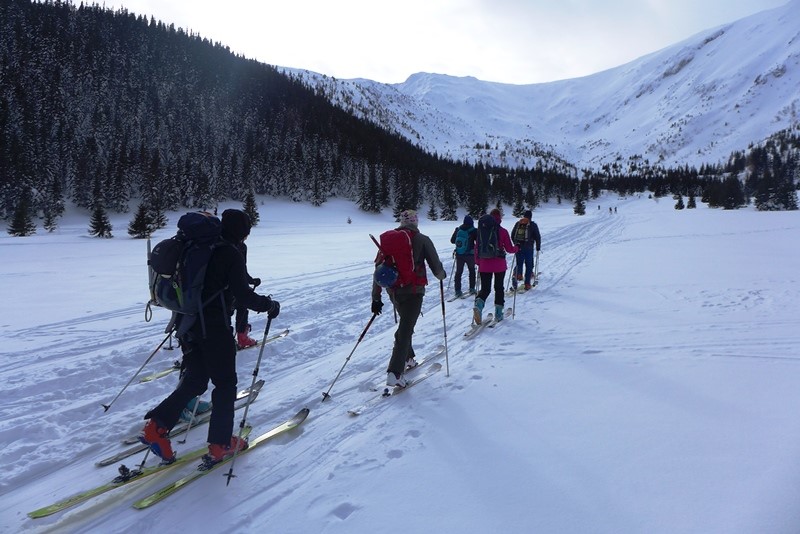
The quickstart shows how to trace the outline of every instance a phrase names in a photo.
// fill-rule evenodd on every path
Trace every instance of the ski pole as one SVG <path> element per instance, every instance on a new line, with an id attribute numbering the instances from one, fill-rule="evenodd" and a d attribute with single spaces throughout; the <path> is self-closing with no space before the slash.
<path id="1" fill-rule="evenodd" d="M 449 360 L 447 340 L 446 316 L 445 311 L 444 286 L 443 281 L 440 280 L 440 285 L 441 301 L 443 324 L 444 342 L 445 350 L 446 372 L 446 376 L 449 377 Z"/>
<path id="2" fill-rule="evenodd" d="M 189 422 L 187 424 L 187 428 L 183 438 L 184 439 L 178 440 L 178 443 L 185 444 L 188 437 L 190 431 L 193 427 L 196 417 L 197 412 L 200 402 L 200 398 L 199 396 L 195 398 L 195 402 Z"/>
<path id="3" fill-rule="evenodd" d="M 172 335 L 172 331 L 170 330 L 166 337 L 162 341 L 153 351 L 141 366 L 131 378 L 128 382 L 110 403 L 106 404 L 100 404 L 104 407 L 104 412 L 107 412 L 114 403 L 129 386 L 147 364 L 154 356 L 159 349 L 163 346 Z"/>
<path id="4" fill-rule="evenodd" d="M 252 374 L 253 376 L 249 392 L 254 390 L 266 341 L 271 325 L 272 318 L 268 317 L 258 357 Z M 241 440 L 246 423 L 246 420 L 251 402 L 253 398 L 253 395 L 248 395 L 239 429 L 239 440 Z M 233 470 L 234 466 L 239 450 L 238 445 L 231 460 L 230 467 L 228 473 L 224 475 L 227 479 L 226 486 L 230 484 L 231 479 L 234 477 Z"/>
<path id="5" fill-rule="evenodd" d="M 512 259 L 511 270 L 511 275 L 509 279 L 509 283 L 507 287 L 506 286 L 506 291 L 510 290 L 513 284 L 513 279 L 517 278 L 516 277 L 515 269 L 516 265 L 516 253 Z"/>
<path id="6" fill-rule="evenodd" d="M 323 397 L 321 402 L 323 402 L 330 397 L 329 393 L 338 379 L 346 365 L 355 351 L 357 347 L 363 339 L 375 318 L 376 318 L 378 314 L 374 313 L 371 317 L 358 339 L 355 345 L 350 353 L 347 357 L 344 363 L 331 384 L 327 391 L 323 393 Z"/>
<path id="7" fill-rule="evenodd" d="M 511 316 L 513 320 L 515 316 L 516 302 L 517 291 L 514 291 L 514 293 L 512 301 L 512 312 Z"/>
<path id="8" fill-rule="evenodd" d="M 455 264 L 457 260 L 456 257 L 456 252 L 454 249 L 452 257 L 453 259 L 453 263 L 451 266 L 450 275 L 449 273 L 448 280 L 448 288 L 447 286 L 448 291 L 449 291 L 451 280 L 452 282 L 452 276 L 454 272 L 455 268 Z"/>
<path id="9" fill-rule="evenodd" d="M 534 286 L 538 285 L 539 267 L 539 255 L 540 251 L 538 249 L 536 252 L 534 264 Z"/>

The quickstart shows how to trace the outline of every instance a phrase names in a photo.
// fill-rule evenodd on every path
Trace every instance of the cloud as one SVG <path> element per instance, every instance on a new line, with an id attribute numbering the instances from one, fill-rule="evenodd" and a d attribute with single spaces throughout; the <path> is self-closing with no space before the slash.
<path id="1" fill-rule="evenodd" d="M 105 6 L 114 8 L 123 3 L 130 11 L 150 15 L 231 47 L 232 51 L 270 64 L 311 70 L 341 78 L 367 78 L 387 83 L 401 82 L 415 72 L 432 72 L 511 83 L 531 83 L 583 76 L 619 65 L 679 41 L 705 29 L 784 3 L 784 0 L 642 0 L 468 0 L 407 0 L 403 2 L 376 2 L 372 0 L 299 0 L 290 2 L 270 0 L 137 0 L 107 0 Z"/>

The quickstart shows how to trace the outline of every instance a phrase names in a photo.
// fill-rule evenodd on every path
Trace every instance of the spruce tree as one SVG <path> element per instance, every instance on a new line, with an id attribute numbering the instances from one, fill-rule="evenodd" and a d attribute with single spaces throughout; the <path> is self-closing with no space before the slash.
<path id="1" fill-rule="evenodd" d="M 427 214 L 428 219 L 432 221 L 438 220 L 438 215 L 435 203 L 431 202 L 431 204 Z"/>
<path id="2" fill-rule="evenodd" d="M 677 210 L 682 210 L 686 207 L 685 206 L 683 202 L 682 195 L 678 194 L 677 194 L 673 197 L 676 201 L 674 208 Z"/>
<path id="3" fill-rule="evenodd" d="M 250 217 L 251 225 L 256 227 L 260 219 L 253 189 L 251 187 L 248 191 L 245 197 L 243 208 L 243 211 Z"/>
<path id="4" fill-rule="evenodd" d="M 23 237 L 31 235 L 36 232 L 36 226 L 32 218 L 30 211 L 30 191 L 24 191 L 21 195 L 13 216 L 11 223 L 7 231 L 11 235 L 17 237 Z"/>
<path id="5" fill-rule="evenodd" d="M 577 186 L 575 193 L 575 198 L 573 210 L 575 214 L 580 216 L 585 215 L 586 211 L 586 206 L 583 194 L 581 190 L 580 186 Z"/>
<path id="6" fill-rule="evenodd" d="M 690 194 L 687 205 L 687 209 L 695 209 L 696 207 L 696 203 L 695 196 Z"/>
<path id="7" fill-rule="evenodd" d="M 96 202 L 92 214 L 90 222 L 89 234 L 97 237 L 108 238 L 112 238 L 112 226 L 109 220 L 105 209 L 100 202 Z"/>
<path id="8" fill-rule="evenodd" d="M 138 207 L 134 217 L 131 221 L 128 227 L 128 234 L 135 239 L 149 238 L 155 229 L 156 229 L 152 218 L 152 214 L 144 202 L 141 202 Z"/>

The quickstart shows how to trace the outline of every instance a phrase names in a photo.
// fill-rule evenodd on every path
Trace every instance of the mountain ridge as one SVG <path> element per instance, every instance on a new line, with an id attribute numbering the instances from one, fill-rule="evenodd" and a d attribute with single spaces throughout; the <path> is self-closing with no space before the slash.
<path id="1" fill-rule="evenodd" d="M 324 94 L 332 103 L 403 136 L 428 151 L 450 159 L 518 167 L 532 167 L 545 162 L 567 168 L 597 168 L 619 159 L 639 158 L 667 166 L 714 164 L 726 161 L 733 151 L 743 150 L 781 130 L 800 124 L 800 1 L 794 0 L 784 5 L 705 31 L 620 66 L 579 78 L 527 85 L 517 85 L 430 73 L 416 73 L 400 84 L 384 84 L 364 79 L 340 80 L 303 70 L 283 68 Z"/>

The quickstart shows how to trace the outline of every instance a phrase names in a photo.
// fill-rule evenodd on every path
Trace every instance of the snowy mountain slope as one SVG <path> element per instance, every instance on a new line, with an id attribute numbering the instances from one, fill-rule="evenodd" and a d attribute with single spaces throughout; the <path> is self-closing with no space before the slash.
<path id="1" fill-rule="evenodd" d="M 543 155 L 562 159 L 579 167 L 598 168 L 601 164 L 638 155 L 651 162 L 672 165 L 716 163 L 782 129 L 800 123 L 800 1 L 793 0 L 787 4 L 696 35 L 674 45 L 621 66 L 581 78 L 534 85 L 512 85 L 434 74 L 414 74 L 404 83 L 388 85 L 366 80 L 337 80 L 306 71 L 291 70 L 325 93 L 332 101 L 358 115 L 366 117 L 416 142 L 427 150 L 456 159 L 531 166 Z"/>

